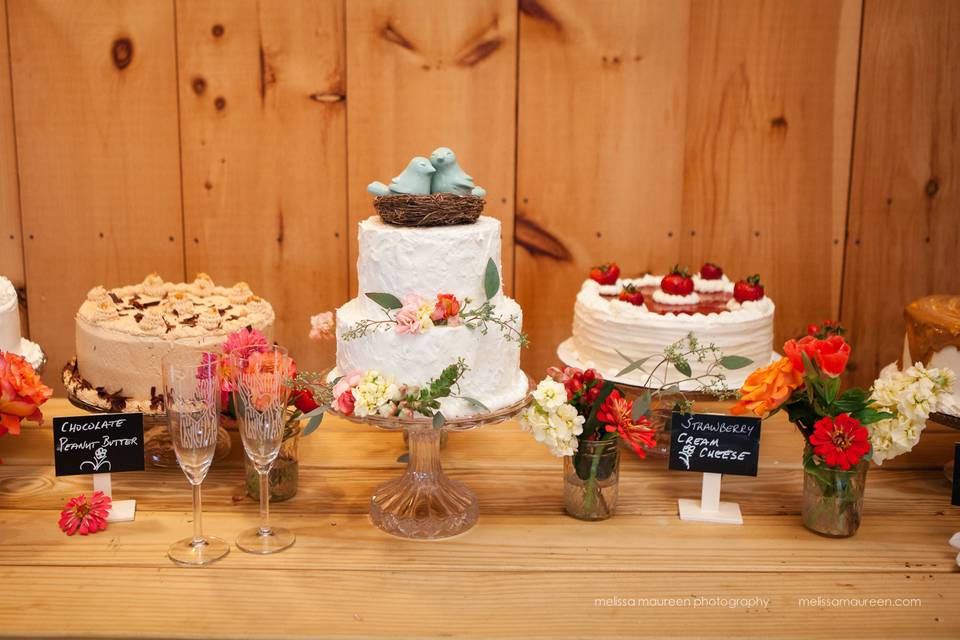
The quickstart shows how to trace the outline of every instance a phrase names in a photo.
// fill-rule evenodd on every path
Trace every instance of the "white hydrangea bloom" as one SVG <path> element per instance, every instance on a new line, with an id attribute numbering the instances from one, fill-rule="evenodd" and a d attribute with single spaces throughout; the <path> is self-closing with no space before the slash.
<path id="1" fill-rule="evenodd" d="M 378 414 L 384 405 L 400 400 L 401 396 L 399 388 L 391 378 L 382 375 L 375 371 L 368 371 L 363 376 L 360 382 L 352 391 L 355 401 L 354 413 L 361 418 L 372 414 Z"/>
<path id="2" fill-rule="evenodd" d="M 910 451 L 918 442 L 930 413 L 940 410 L 951 392 L 955 379 L 954 373 L 947 369 L 927 369 L 919 363 L 901 372 L 894 366 L 884 368 L 879 379 L 875 381 L 871 394 L 878 410 L 893 413 L 894 417 L 868 426 L 873 448 L 873 459 L 879 466 L 884 461 Z"/>

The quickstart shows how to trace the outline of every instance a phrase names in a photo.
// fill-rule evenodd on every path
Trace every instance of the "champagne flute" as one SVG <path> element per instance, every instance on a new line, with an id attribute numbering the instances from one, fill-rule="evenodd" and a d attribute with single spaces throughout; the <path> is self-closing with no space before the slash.
<path id="1" fill-rule="evenodd" d="M 213 461 L 221 412 L 221 360 L 218 354 L 196 349 L 180 348 L 169 352 L 161 358 L 163 389 L 168 428 L 178 463 L 193 488 L 193 536 L 174 543 L 168 548 L 168 555 L 175 563 L 187 565 L 206 565 L 223 558 L 231 548 L 223 539 L 203 535 L 201 515 L 201 485 Z"/>
<path id="2" fill-rule="evenodd" d="M 295 535 L 288 529 L 271 526 L 269 520 L 269 471 L 278 455 L 284 433 L 287 402 L 291 391 L 288 382 L 294 373 L 293 361 L 284 348 L 277 346 L 247 346 L 232 350 L 228 356 L 228 377 L 231 384 L 238 425 L 245 451 L 259 475 L 261 526 L 241 532 L 236 539 L 237 548 L 250 553 L 269 554 L 286 549 L 295 542 Z"/>

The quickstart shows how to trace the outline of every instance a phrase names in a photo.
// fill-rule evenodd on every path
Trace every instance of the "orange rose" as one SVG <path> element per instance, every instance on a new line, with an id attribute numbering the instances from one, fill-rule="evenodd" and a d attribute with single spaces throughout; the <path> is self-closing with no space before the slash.
<path id="1" fill-rule="evenodd" d="M 52 396 L 52 390 L 42 383 L 32 366 L 21 356 L 8 352 L 0 352 L 0 437 L 8 432 L 18 436 L 20 429 L 20 424 L 24 418 L 42 422 L 42 416 L 39 407 Z"/>
<path id="2" fill-rule="evenodd" d="M 750 412 L 761 418 L 764 418 L 787 401 L 793 392 L 803 384 L 803 378 L 801 372 L 795 369 L 789 358 L 782 358 L 767 367 L 758 369 L 750 374 L 741 389 L 741 397 L 731 409 L 732 415 L 739 415 Z"/>

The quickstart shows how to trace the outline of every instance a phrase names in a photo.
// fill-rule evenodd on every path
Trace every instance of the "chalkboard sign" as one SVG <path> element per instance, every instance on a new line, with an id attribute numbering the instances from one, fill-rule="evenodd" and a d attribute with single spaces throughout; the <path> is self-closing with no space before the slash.
<path id="1" fill-rule="evenodd" d="M 757 476 L 761 422 L 759 418 L 709 414 L 685 414 L 674 412 L 672 416 L 670 442 L 669 469 L 673 470 L 753 476 Z"/>
<path id="2" fill-rule="evenodd" d="M 119 414 L 99 414 L 57 418 L 53 419 L 55 466 L 57 476 L 139 471 L 144 469 L 143 413 L 123 413 Z"/>
<path id="3" fill-rule="evenodd" d="M 960 506 L 960 443 L 955 443 L 955 452 L 953 474 L 952 505 Z"/>

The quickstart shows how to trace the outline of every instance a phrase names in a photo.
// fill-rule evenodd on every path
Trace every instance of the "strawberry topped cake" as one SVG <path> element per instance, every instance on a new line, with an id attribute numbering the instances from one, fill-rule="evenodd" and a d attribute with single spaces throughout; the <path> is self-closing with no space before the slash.
<path id="1" fill-rule="evenodd" d="M 735 281 L 731 280 L 719 265 L 707 261 L 695 274 L 678 266 L 663 275 L 647 274 L 637 278 L 621 278 L 618 265 L 611 263 L 595 267 L 577 295 L 574 312 L 573 335 L 559 346 L 558 354 L 566 364 L 582 368 L 596 368 L 608 378 L 621 383 L 643 385 L 649 374 L 637 369 L 621 378 L 616 375 L 628 365 L 625 356 L 633 360 L 660 354 L 668 346 L 692 333 L 701 343 L 713 344 L 724 353 L 745 356 L 759 366 L 767 365 L 772 358 L 774 304 L 766 295 L 758 274 Z M 741 384 L 752 368 L 726 372 L 730 387 Z M 656 384 L 668 384 L 684 377 L 671 368 L 663 375 L 657 374 Z M 706 364 L 692 362 L 693 377 L 705 373 Z M 681 388 L 694 388 L 696 383 L 681 383 Z"/>

